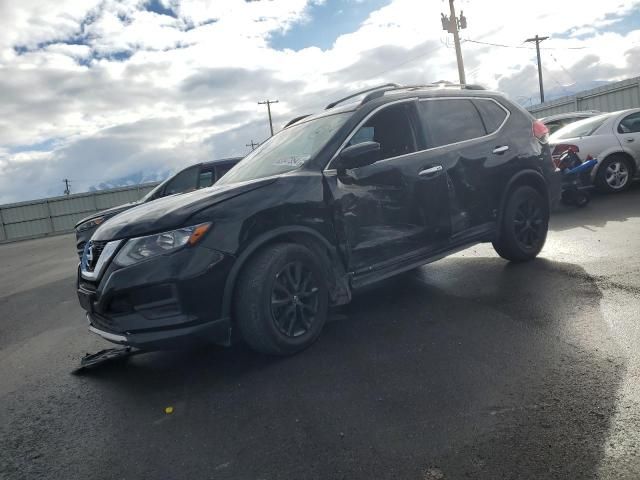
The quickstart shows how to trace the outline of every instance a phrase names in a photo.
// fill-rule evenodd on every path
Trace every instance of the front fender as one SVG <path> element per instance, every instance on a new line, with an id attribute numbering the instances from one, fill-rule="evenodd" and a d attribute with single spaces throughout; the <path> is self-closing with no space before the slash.
<path id="1" fill-rule="evenodd" d="M 284 226 L 265 233 L 253 240 L 237 257 L 225 283 L 224 296 L 223 300 L 222 315 L 226 317 L 231 317 L 231 312 L 235 285 L 239 275 L 249 258 L 259 249 L 270 242 L 278 238 L 285 238 L 294 235 L 306 235 L 312 237 L 329 251 L 332 257 L 330 260 L 335 267 L 340 265 L 339 257 L 335 247 L 322 235 L 311 228 L 303 226 Z M 348 285 L 346 284 L 341 286 L 348 289 Z"/>

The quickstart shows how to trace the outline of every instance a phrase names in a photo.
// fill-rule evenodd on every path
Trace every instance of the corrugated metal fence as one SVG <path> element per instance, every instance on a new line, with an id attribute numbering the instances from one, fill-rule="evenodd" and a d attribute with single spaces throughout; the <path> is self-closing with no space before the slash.
<path id="1" fill-rule="evenodd" d="M 625 80 L 582 92 L 576 95 L 559 98 L 555 100 L 532 106 L 527 108 L 535 118 L 541 118 L 546 116 L 575 111 L 596 110 L 604 112 L 610 112 L 632 108 L 640 107 L 640 77 L 636 77 Z"/>
<path id="2" fill-rule="evenodd" d="M 70 195 L 4 205 L 0 205 L 0 243 L 71 232 L 78 221 L 91 214 L 111 207 L 138 200 L 156 186 L 158 183 L 149 183 L 135 186 Z"/>

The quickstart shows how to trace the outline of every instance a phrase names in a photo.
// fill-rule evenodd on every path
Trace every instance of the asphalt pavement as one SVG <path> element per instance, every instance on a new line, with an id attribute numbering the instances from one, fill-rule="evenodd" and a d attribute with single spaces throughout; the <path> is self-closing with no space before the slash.
<path id="1" fill-rule="evenodd" d="M 312 348 L 291 358 L 272 358 L 253 353 L 242 346 L 147 354 L 79 376 L 69 374 L 84 354 L 110 346 L 89 332 L 74 291 L 76 260 L 73 237 L 65 236 L 0 245 L 0 479 L 427 479 L 640 479 L 640 186 L 630 191 L 617 196 L 597 196 L 585 210 L 563 208 L 554 215 L 548 241 L 539 260 L 516 266 L 499 259 L 489 245 L 482 245 L 376 285 L 358 294 L 350 305 L 336 310 L 319 341 Z"/>

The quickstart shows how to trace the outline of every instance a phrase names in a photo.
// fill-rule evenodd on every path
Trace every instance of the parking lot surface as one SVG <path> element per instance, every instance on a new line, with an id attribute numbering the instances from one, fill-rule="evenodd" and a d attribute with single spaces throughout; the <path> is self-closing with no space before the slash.
<path id="1" fill-rule="evenodd" d="M 272 358 L 256 354 L 242 346 L 147 354 L 79 376 L 69 374 L 84 354 L 110 346 L 89 332 L 74 292 L 76 259 L 72 235 L 0 245 L 0 479 L 352 479 L 567 478 L 640 479 L 640 214 L 640 187 L 620 195 L 596 197 L 585 210 L 561 209 L 553 216 L 550 235 L 540 258 L 528 264 L 511 265 L 497 257 L 490 245 L 481 245 L 374 286 L 356 295 L 352 304 L 336 310 L 319 341 L 310 349 L 290 358 Z"/>

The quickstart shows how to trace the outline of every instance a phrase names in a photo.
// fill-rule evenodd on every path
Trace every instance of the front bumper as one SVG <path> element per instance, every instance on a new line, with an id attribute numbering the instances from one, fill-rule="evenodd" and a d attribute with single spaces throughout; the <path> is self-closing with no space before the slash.
<path id="1" fill-rule="evenodd" d="M 234 261 L 234 257 L 200 246 L 180 250 L 172 254 L 159 256 L 128 267 L 119 267 L 112 263 L 106 267 L 102 276 L 95 281 L 86 280 L 78 271 L 77 293 L 80 305 L 86 312 L 90 330 L 113 343 L 145 349 L 166 349 L 181 348 L 204 342 L 229 344 L 231 321 L 221 313 L 226 279 Z"/>
<path id="2" fill-rule="evenodd" d="M 229 341 L 231 324 L 230 319 L 223 318 L 210 322 L 155 331 L 142 331 L 134 333 L 117 334 L 102 329 L 95 324 L 95 317 L 87 312 L 87 320 L 89 324 L 89 330 L 93 333 L 112 343 L 148 350 L 166 350 L 188 348 L 212 342 L 227 345 Z"/>

